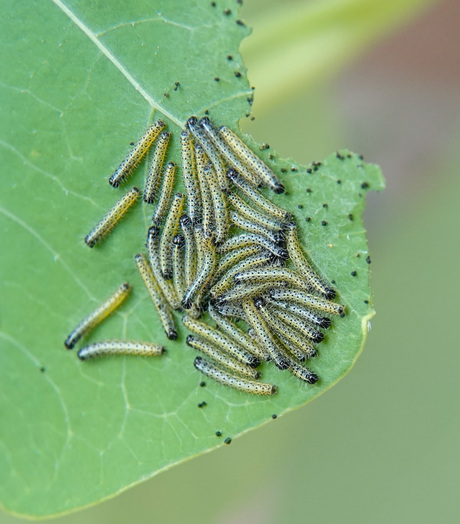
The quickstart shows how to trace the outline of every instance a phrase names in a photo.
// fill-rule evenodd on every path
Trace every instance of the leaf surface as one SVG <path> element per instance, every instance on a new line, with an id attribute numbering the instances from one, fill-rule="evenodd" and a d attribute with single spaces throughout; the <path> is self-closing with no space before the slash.
<path id="1" fill-rule="evenodd" d="M 316 386 L 308 386 L 268 365 L 262 367 L 263 379 L 280 387 L 274 398 L 256 398 L 207 381 L 204 389 L 198 386 L 203 377 L 193 368 L 194 351 L 185 346 L 183 328 L 178 342 L 167 341 L 134 264 L 133 255 L 143 249 L 152 209 L 139 205 L 103 244 L 91 250 L 83 242 L 84 236 L 121 194 L 108 185 L 107 178 L 150 121 L 163 117 L 174 136 L 169 158 L 179 161 L 179 129 L 191 114 L 202 116 L 207 109 L 212 120 L 237 130 L 237 122 L 249 109 L 250 90 L 238 48 L 248 29 L 236 23 L 237 10 L 225 15 L 223 5 L 212 7 L 209 2 L 130 2 L 115 6 L 105 1 L 7 2 L 3 4 L 1 39 L 6 52 L 1 73 L 0 143 L 3 166 L 7 167 L 0 181 L 0 222 L 4 247 L 1 251 L 0 389 L 0 499 L 6 509 L 22 515 L 49 516 L 92 504 L 186 459 L 221 445 L 226 436 L 233 438 L 307 402 L 329 388 L 351 368 L 363 347 L 369 318 L 373 315 L 368 284 L 367 246 L 361 217 L 366 190 L 383 188 L 380 170 L 347 151 L 329 156 L 315 173 L 269 153 L 247 138 L 250 145 L 280 174 L 288 193 L 269 197 L 296 214 L 304 243 L 326 279 L 334 281 L 349 314 L 335 323 L 312 366 L 322 378 Z M 121 338 L 155 340 L 169 348 L 165 357 L 150 359 L 124 357 L 81 363 L 74 352 L 65 351 L 63 341 L 76 324 L 126 279 L 135 286 L 132 295 L 119 311 L 98 327 L 90 339 Z M 142 187 L 144 174 L 142 166 L 131 181 Z M 205 400 L 206 408 L 196 407 Z"/>

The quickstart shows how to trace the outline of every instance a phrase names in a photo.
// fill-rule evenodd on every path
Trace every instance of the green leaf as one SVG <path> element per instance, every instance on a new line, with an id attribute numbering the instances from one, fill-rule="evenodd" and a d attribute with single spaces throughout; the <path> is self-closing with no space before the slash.
<path id="1" fill-rule="evenodd" d="M 329 388 L 351 368 L 364 345 L 368 320 L 373 314 L 368 286 L 367 248 L 361 216 L 366 190 L 384 187 L 380 170 L 343 150 L 343 160 L 332 154 L 315 173 L 260 150 L 255 142 L 247 141 L 277 171 L 288 169 L 282 177 L 289 194 L 270 197 L 297 214 L 302 237 L 325 279 L 334 280 L 349 314 L 342 320 L 336 321 L 312 366 L 322 378 L 316 386 L 308 386 L 269 365 L 262 366 L 263 378 L 280 386 L 274 398 L 255 398 L 208 381 L 205 389 L 198 386 L 203 377 L 191 365 L 196 354 L 184 344 L 184 329 L 178 342 L 167 341 L 134 265 L 133 255 L 143 249 L 151 210 L 139 205 L 102 245 L 90 250 L 83 244 L 84 235 L 121 194 L 109 186 L 106 179 L 150 121 L 162 117 L 175 135 L 170 157 L 179 161 L 177 145 L 180 128 L 190 114 L 202 115 L 206 109 L 213 120 L 237 129 L 237 120 L 248 111 L 251 96 L 238 48 L 248 30 L 237 23 L 237 11 L 225 15 L 223 6 L 212 7 L 209 2 L 175 3 L 130 2 L 116 9 L 101 1 L 3 3 L 1 38 L 4 52 L 2 64 L 0 138 L 2 165 L 8 168 L 0 183 L 0 220 L 4 248 L 1 252 L 0 399 L 0 499 L 5 508 L 20 515 L 49 516 L 94 503 L 186 459 L 221 445 L 226 437 L 233 438 L 307 402 Z M 122 308 L 95 331 L 91 339 L 118 338 L 155 340 L 169 348 L 166 357 L 149 359 L 123 357 L 82 363 L 62 343 L 77 322 L 126 279 L 134 285 L 134 292 Z M 136 184 L 143 185 L 142 169 L 132 177 Z M 196 408 L 200 401 L 206 401 L 206 408 Z"/>

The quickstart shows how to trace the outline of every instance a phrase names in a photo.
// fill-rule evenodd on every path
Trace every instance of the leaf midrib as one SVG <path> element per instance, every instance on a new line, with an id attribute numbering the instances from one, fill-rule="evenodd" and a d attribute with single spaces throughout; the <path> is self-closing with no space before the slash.
<path id="1" fill-rule="evenodd" d="M 123 65 L 104 44 L 100 42 L 96 35 L 83 21 L 79 19 L 75 13 L 60 0 L 52 0 L 55 5 L 74 23 L 92 41 L 101 52 L 121 73 L 142 97 L 149 103 L 151 107 L 159 111 L 167 118 L 182 128 L 184 124 L 176 116 L 165 109 L 149 94 Z"/>

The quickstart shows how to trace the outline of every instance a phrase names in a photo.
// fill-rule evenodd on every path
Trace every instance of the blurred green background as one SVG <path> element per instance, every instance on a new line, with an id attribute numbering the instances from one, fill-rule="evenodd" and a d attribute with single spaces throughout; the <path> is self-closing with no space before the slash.
<path id="1" fill-rule="evenodd" d="M 450 0 L 434 3 L 399 0 L 400 9 L 388 14 L 385 24 L 372 23 L 386 15 L 378 11 L 384 3 L 390 13 L 393 2 L 367 1 L 367 13 L 359 8 L 363 1 L 348 2 L 354 9 L 345 16 L 338 1 L 324 0 L 331 12 L 312 19 L 322 2 L 247 0 L 240 15 L 254 30 L 254 40 L 247 39 L 242 45 L 251 83 L 256 86 L 253 121 L 245 120 L 241 125 L 259 141 L 271 144 L 281 155 L 305 163 L 319 159 L 344 146 L 381 165 L 389 186 L 383 194 L 369 194 L 365 218 L 372 257 L 372 284 L 376 314 L 364 353 L 351 373 L 335 387 L 314 402 L 236 440 L 232 444 L 174 468 L 102 504 L 56 520 L 61 524 L 142 522 L 169 523 L 294 523 L 315 522 L 392 523 L 459 522 L 460 456 L 459 382 L 460 352 L 457 332 L 451 330 L 458 299 L 459 220 L 460 106 L 460 3 Z M 329 38 L 315 42 L 319 54 L 317 62 L 305 51 L 302 34 L 327 27 Z M 284 15 L 303 22 L 290 34 L 278 34 L 275 28 Z M 360 15 L 365 22 L 355 28 L 362 33 L 347 45 L 347 33 Z M 0 524 L 18 522 L 14 517 L 0 513 Z M 321 49 L 332 59 L 322 61 Z"/>

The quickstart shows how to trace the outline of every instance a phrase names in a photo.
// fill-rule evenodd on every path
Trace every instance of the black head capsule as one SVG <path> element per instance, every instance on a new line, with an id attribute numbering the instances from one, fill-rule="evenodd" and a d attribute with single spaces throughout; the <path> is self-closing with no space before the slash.
<path id="1" fill-rule="evenodd" d="M 210 305 L 218 308 L 221 303 L 222 305 L 222 295 L 220 295 L 215 297 L 211 296 L 210 295 L 209 302 Z"/>
<path id="2" fill-rule="evenodd" d="M 274 188 L 274 192 L 277 194 L 282 194 L 285 190 L 285 186 L 283 184 L 279 183 L 277 183 Z"/>
<path id="3" fill-rule="evenodd" d="M 280 258 L 284 260 L 288 260 L 289 258 L 289 254 L 287 250 L 282 248 L 277 248 L 276 253 L 276 255 Z"/>
<path id="4" fill-rule="evenodd" d="M 228 169 L 226 172 L 226 176 L 229 181 L 231 182 L 230 187 L 227 188 L 227 193 L 231 192 L 231 188 L 238 188 L 239 186 L 237 182 L 239 181 L 240 177 L 239 173 L 236 170 L 232 169 Z"/>
<path id="5" fill-rule="evenodd" d="M 314 336 L 313 341 L 313 342 L 318 343 L 322 342 L 324 339 L 324 334 L 320 332 L 319 332 Z"/>
<path id="6" fill-rule="evenodd" d="M 173 340 L 177 340 L 178 338 L 178 334 L 176 330 L 170 329 L 167 334 L 168 339 Z"/>
<path id="7" fill-rule="evenodd" d="M 331 300 L 335 298 L 336 298 L 336 291 L 331 288 L 327 288 L 326 293 L 326 295 L 325 295 L 327 299 Z"/>
<path id="8" fill-rule="evenodd" d="M 182 216 L 180 219 L 180 225 L 185 227 L 189 227 L 192 226 L 192 222 L 191 218 L 187 215 L 182 215 Z"/>
<path id="9" fill-rule="evenodd" d="M 191 308 L 193 304 L 193 300 L 189 298 L 184 298 L 181 303 L 182 307 L 186 310 L 192 309 Z"/>
<path id="10" fill-rule="evenodd" d="M 278 267 L 284 267 L 286 264 L 286 260 L 277 256 L 273 254 L 272 255 L 269 262 L 270 264 L 270 265 Z"/>
<path id="11" fill-rule="evenodd" d="M 185 239 L 183 235 L 179 234 L 177 234 L 173 239 L 173 245 L 178 247 L 179 248 L 183 248 L 185 245 Z"/>
<path id="12" fill-rule="evenodd" d="M 227 178 L 228 178 L 233 182 L 238 179 L 238 173 L 233 169 L 228 169 L 226 173 Z"/>
<path id="13" fill-rule="evenodd" d="M 198 121 L 196 116 L 191 116 L 187 121 L 186 125 L 188 128 L 196 126 Z"/>
<path id="14" fill-rule="evenodd" d="M 274 240 L 277 246 L 282 247 L 286 247 L 286 239 L 285 235 L 283 231 L 279 231 L 274 234 Z"/>
<path id="15" fill-rule="evenodd" d="M 329 328 L 331 325 L 331 321 L 329 318 L 325 317 L 323 317 L 320 322 L 319 326 L 325 329 Z"/>
<path id="16" fill-rule="evenodd" d="M 259 309 L 265 306 L 266 302 L 263 297 L 258 297 L 254 299 L 254 305 Z"/>
<path id="17" fill-rule="evenodd" d="M 209 301 L 212 306 L 214 306 L 219 309 L 221 306 L 225 305 L 226 302 L 225 295 L 220 295 L 216 297 L 211 297 Z"/>
<path id="18" fill-rule="evenodd" d="M 296 226 L 297 225 L 293 222 L 292 221 L 294 217 L 294 215 L 290 213 L 288 213 L 286 219 L 286 220 L 281 223 L 281 230 L 284 231 L 288 231 L 293 224 L 294 229 Z"/>
<path id="19" fill-rule="evenodd" d="M 151 238 L 156 238 L 159 236 L 160 230 L 159 226 L 155 225 L 152 225 L 148 230 L 148 237 Z"/>
<path id="20" fill-rule="evenodd" d="M 276 367 L 278 367 L 278 369 L 283 370 L 289 369 L 290 365 L 290 363 L 286 360 L 282 359 L 277 362 L 275 362 Z"/>
<path id="21" fill-rule="evenodd" d="M 201 118 L 199 123 L 201 124 L 199 125 L 205 125 L 214 127 L 211 123 L 210 119 L 206 116 L 202 118 Z M 196 124 L 196 117 L 195 120 L 194 124 Z"/>

